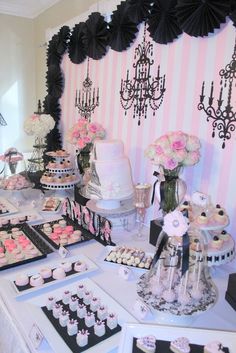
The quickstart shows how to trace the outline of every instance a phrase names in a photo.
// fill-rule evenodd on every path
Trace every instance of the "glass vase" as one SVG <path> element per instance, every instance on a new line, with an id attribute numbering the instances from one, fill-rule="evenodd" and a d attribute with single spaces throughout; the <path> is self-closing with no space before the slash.
<path id="1" fill-rule="evenodd" d="M 78 151 L 76 151 L 77 162 L 77 166 L 80 172 L 80 174 L 84 174 L 86 169 L 90 168 L 90 153 L 92 149 L 92 143 L 89 143 L 82 149 Z"/>
<path id="2" fill-rule="evenodd" d="M 172 170 L 168 170 L 163 168 L 163 179 L 159 184 L 159 200 L 160 208 L 163 212 L 163 216 L 168 213 L 175 210 L 182 201 L 183 200 L 186 193 L 187 187 L 185 181 L 180 178 L 179 175 L 181 172 L 181 167 L 176 167 L 176 168 Z"/>

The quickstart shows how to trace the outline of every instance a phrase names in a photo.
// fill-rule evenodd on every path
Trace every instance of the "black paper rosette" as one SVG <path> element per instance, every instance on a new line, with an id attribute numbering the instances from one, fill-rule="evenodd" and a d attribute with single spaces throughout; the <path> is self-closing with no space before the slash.
<path id="1" fill-rule="evenodd" d="M 162 44 L 166 44 L 171 42 L 179 36 L 182 32 L 177 20 L 175 7 L 178 0 L 159 0 L 153 4 L 148 22 L 148 30 L 151 36 L 155 42 Z"/>
<path id="2" fill-rule="evenodd" d="M 230 9 L 230 0 L 203 0 L 178 0 L 178 3 L 176 7 L 178 21 L 182 30 L 191 36 L 197 37 L 202 36 L 200 37 L 206 36 L 214 31 L 214 29 L 220 28 L 220 25 L 226 21 L 226 17 L 229 13 Z"/>
<path id="3" fill-rule="evenodd" d="M 140 23 L 148 18 L 150 11 L 152 0 L 127 0 L 127 11 L 130 16 L 131 16 L 132 20 L 139 24 Z"/>
<path id="4" fill-rule="evenodd" d="M 60 53 L 59 53 L 57 49 L 58 47 L 58 43 L 59 39 L 58 38 L 58 34 L 55 34 L 49 42 L 47 50 L 47 66 L 54 65 L 60 65 L 60 64 L 62 57 Z"/>
<path id="5" fill-rule="evenodd" d="M 68 26 L 65 26 L 61 27 L 58 33 L 58 39 L 57 48 L 57 52 L 61 55 L 63 55 L 67 49 L 68 43 L 68 41 L 70 37 L 70 28 Z"/>
<path id="6" fill-rule="evenodd" d="M 59 120 L 60 119 L 61 111 L 60 105 L 57 98 L 54 97 L 48 94 L 45 98 L 43 104 L 44 110 L 46 114 L 50 114 L 55 120 Z"/>
<path id="7" fill-rule="evenodd" d="M 72 31 L 69 44 L 68 47 L 68 51 L 70 60 L 75 64 L 79 64 L 83 62 L 84 61 L 86 57 L 86 53 L 83 41 L 85 23 L 83 22 L 80 23 L 75 25 Z"/>
<path id="8" fill-rule="evenodd" d="M 137 25 L 131 18 L 127 10 L 127 6 L 126 2 L 121 2 L 121 4 L 117 6 L 117 10 L 113 12 L 112 17 L 111 15 L 112 20 L 109 24 L 109 28 L 110 34 L 109 44 L 113 50 L 120 52 L 127 49 L 129 47 L 136 37 L 136 34 L 138 30 Z"/>
<path id="9" fill-rule="evenodd" d="M 88 19 L 85 23 L 84 30 L 83 41 L 86 52 L 89 57 L 96 60 L 100 59 L 106 54 L 108 42 L 108 27 L 107 23 L 102 15 L 97 12 L 90 14 Z"/>
<path id="10" fill-rule="evenodd" d="M 51 65 L 48 67 L 48 71 L 46 76 L 46 80 L 47 90 L 48 94 L 58 99 L 60 98 L 63 92 L 64 84 L 64 80 L 63 75 L 61 71 L 60 66 L 55 65 Z"/>

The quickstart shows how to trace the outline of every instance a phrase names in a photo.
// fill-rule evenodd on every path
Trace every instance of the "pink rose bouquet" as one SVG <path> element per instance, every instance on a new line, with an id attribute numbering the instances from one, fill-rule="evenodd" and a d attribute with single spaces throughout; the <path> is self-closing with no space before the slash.
<path id="1" fill-rule="evenodd" d="M 187 134 L 181 131 L 177 131 L 175 132 L 171 132 L 159 138 L 146 149 L 145 154 L 151 161 L 153 165 L 158 165 L 163 168 L 164 172 L 171 171 L 184 166 L 190 166 L 195 164 L 199 161 L 200 157 L 200 147 L 201 147 L 199 139 L 195 136 Z"/>
<path id="2" fill-rule="evenodd" d="M 160 137 L 145 150 L 145 154 L 151 161 L 151 163 L 159 167 L 159 173 L 154 173 L 155 177 L 163 173 L 162 181 L 160 183 L 160 207 L 165 214 L 175 210 L 178 205 L 182 200 L 186 191 L 186 184 L 179 178 L 179 174 L 182 167 L 187 166 L 191 166 L 197 163 L 200 158 L 200 140 L 195 136 L 187 134 L 181 131 L 177 131 L 175 132 L 171 132 Z"/>
<path id="3" fill-rule="evenodd" d="M 104 138 L 106 134 L 104 128 L 99 124 L 95 122 L 90 122 L 88 121 L 84 118 L 80 118 L 74 126 L 68 131 L 67 136 L 67 141 L 75 146 L 77 150 L 81 150 L 83 149 L 88 145 L 92 144 L 95 139 L 102 139 Z"/>

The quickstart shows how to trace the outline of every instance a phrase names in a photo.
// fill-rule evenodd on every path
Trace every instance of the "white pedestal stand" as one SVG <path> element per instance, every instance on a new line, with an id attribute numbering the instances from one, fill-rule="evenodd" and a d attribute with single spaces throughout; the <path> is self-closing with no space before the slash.
<path id="1" fill-rule="evenodd" d="M 89 200 L 86 205 L 90 210 L 106 218 L 111 221 L 113 230 L 123 229 L 127 231 L 130 231 L 134 229 L 136 221 L 136 209 L 133 203 L 133 198 L 129 198 L 131 199 L 119 200 L 105 200 Z M 115 206 L 116 205 L 119 207 L 115 208 Z M 113 208 L 109 208 L 110 205 Z"/>

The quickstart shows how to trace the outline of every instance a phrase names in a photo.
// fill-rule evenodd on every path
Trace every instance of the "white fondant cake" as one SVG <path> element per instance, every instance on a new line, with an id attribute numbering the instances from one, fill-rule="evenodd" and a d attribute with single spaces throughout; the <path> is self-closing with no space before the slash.
<path id="1" fill-rule="evenodd" d="M 88 185 L 88 191 L 90 195 L 90 198 L 108 200 L 118 200 L 130 197 L 133 193 L 133 186 L 130 163 L 128 158 L 124 154 L 124 146 L 122 141 L 118 140 L 99 140 L 95 142 L 93 152 L 91 158 L 91 179 Z"/>

